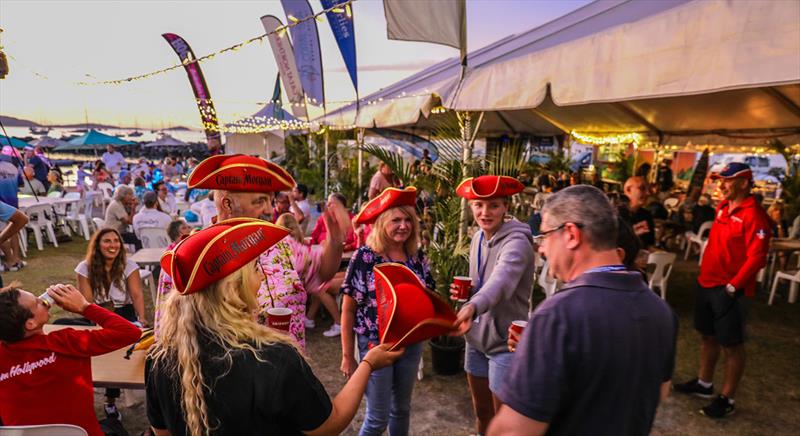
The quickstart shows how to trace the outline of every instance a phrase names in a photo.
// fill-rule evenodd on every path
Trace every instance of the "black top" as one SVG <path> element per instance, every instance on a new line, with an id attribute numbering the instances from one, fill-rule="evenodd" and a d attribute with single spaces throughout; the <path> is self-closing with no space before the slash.
<path id="1" fill-rule="evenodd" d="M 650 432 L 659 400 L 661 384 L 672 379 L 677 332 L 677 318 L 666 303 L 647 287 L 640 274 L 629 272 L 594 272 L 581 275 L 537 307 L 524 331 L 511 366 L 498 394 L 502 402 L 521 414 L 537 421 L 549 423 L 548 435 L 646 435 Z"/>
<path id="2" fill-rule="evenodd" d="M 200 343 L 202 348 L 200 357 L 203 379 L 210 389 L 204 393 L 209 415 L 209 425 L 214 428 L 210 433 L 216 435 L 297 435 L 319 427 L 329 416 L 332 410 L 332 404 L 324 388 L 305 361 L 291 346 L 283 344 L 267 345 L 258 350 L 260 361 L 249 350 L 232 351 L 232 366 L 224 359 L 218 359 L 225 354 L 218 344 L 205 340 Z M 148 360 L 147 395 L 147 413 L 150 424 L 157 429 L 168 429 L 172 435 L 187 435 L 187 430 L 182 412 L 180 379 L 164 371 L 164 362 L 151 366 Z"/>
<path id="3" fill-rule="evenodd" d="M 631 212 L 629 208 L 622 206 L 619 210 L 619 216 L 629 224 L 630 224 L 642 243 L 642 247 L 647 248 L 655 245 L 655 225 L 653 217 L 649 210 L 644 207 L 638 208 L 635 212 Z M 647 231 L 644 233 L 639 233 L 638 229 L 646 226 Z"/>

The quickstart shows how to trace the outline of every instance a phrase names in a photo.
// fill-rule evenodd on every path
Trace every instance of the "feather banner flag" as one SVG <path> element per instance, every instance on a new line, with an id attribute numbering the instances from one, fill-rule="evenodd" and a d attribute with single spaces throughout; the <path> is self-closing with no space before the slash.
<path id="1" fill-rule="evenodd" d="M 384 0 L 384 10 L 387 23 L 387 35 L 389 39 L 435 43 L 449 46 L 460 49 L 462 64 L 466 63 L 466 0 L 409 1 L 405 0 Z"/>
<path id="2" fill-rule="evenodd" d="M 356 43 L 354 29 L 354 20 L 352 12 L 348 4 L 348 13 L 344 13 L 331 10 L 326 13 L 331 28 L 346 66 L 348 72 L 357 94 L 358 94 L 357 59 L 356 52 Z M 320 0 L 323 8 L 327 10 L 335 8 L 340 0 Z"/>
<path id="3" fill-rule="evenodd" d="M 284 27 L 280 20 L 276 17 L 271 15 L 261 17 L 261 21 L 266 33 L 269 34 L 268 38 L 287 94 L 287 98 L 291 104 L 291 112 L 295 117 L 308 119 L 307 111 L 304 99 L 304 91 L 295 60 L 294 50 L 290 40 L 286 37 L 284 32 L 277 30 Z"/>
<path id="4" fill-rule="evenodd" d="M 196 58 L 191 48 L 185 40 L 179 36 L 172 33 L 166 33 L 162 35 L 176 53 L 184 67 L 193 90 L 197 103 L 207 140 L 208 147 L 212 154 L 216 154 L 221 152 L 221 137 L 219 124 L 210 94 L 200 66 L 198 62 L 194 62 Z"/>
<path id="5" fill-rule="evenodd" d="M 289 29 L 295 51 L 295 57 L 303 88 L 310 103 L 316 106 L 324 106 L 324 92 L 322 63 L 318 30 L 316 20 L 310 19 L 298 23 Z M 288 21 L 295 22 L 300 19 L 315 15 L 308 0 L 281 0 L 282 5 Z"/>

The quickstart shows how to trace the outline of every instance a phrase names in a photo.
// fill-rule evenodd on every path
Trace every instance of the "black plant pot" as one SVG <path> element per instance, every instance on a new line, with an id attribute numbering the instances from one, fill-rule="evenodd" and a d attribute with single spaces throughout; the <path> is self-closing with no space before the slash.
<path id="1" fill-rule="evenodd" d="M 435 373 L 439 375 L 453 375 L 462 372 L 463 368 L 463 360 L 465 343 L 463 338 L 457 337 L 442 336 L 431 339 L 430 343 L 433 368 Z"/>

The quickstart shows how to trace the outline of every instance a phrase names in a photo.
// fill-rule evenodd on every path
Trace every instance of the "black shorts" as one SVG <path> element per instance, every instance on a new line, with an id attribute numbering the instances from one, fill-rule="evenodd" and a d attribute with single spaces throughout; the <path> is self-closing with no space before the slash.
<path id="1" fill-rule="evenodd" d="M 725 286 L 705 288 L 697 284 L 694 320 L 695 329 L 705 336 L 714 336 L 721 346 L 734 346 L 745 342 L 746 301 L 742 291 L 738 291 L 733 297 L 727 293 Z"/>

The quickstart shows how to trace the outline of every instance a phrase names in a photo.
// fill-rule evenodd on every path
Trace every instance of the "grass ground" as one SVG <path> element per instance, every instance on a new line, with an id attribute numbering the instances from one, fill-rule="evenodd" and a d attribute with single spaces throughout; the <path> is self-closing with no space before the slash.
<path id="1" fill-rule="evenodd" d="M 747 351 L 747 368 L 738 393 L 736 413 L 723 421 L 713 421 L 699 414 L 698 410 L 707 403 L 703 400 L 674 394 L 660 407 L 652 434 L 667 435 L 800 435 L 800 422 L 797 412 L 800 401 L 800 304 L 787 304 L 786 299 L 787 289 L 782 289 L 772 307 L 766 305 L 766 293 L 762 292 L 750 303 Z M 465 435 L 473 433 L 471 405 L 464 374 L 445 377 L 432 374 L 429 350 L 426 346 L 424 379 L 416 384 L 412 404 L 411 433 L 415 435 Z M 697 263 L 679 261 L 672 274 L 667 300 L 679 316 L 681 325 L 679 333 L 675 380 L 683 381 L 696 376 L 700 341 L 692 328 L 693 291 L 697 270 Z M 23 288 L 38 294 L 50 284 L 60 282 L 75 283 L 74 268 L 84 255 L 87 242 L 76 239 L 57 248 L 48 247 L 41 253 L 32 246 L 28 259 L 28 267 L 18 273 L 3 273 L 3 281 L 20 280 Z M 318 322 L 318 328 L 308 331 L 308 352 L 314 372 L 333 396 L 344 383 L 338 370 L 340 362 L 339 340 L 322 337 L 321 332 L 327 328 L 330 320 Z M 123 410 L 124 424 L 133 435 L 147 428 L 147 423 L 143 405 L 139 404 Z M 363 418 L 364 403 L 346 434 L 355 435 Z M 721 384 L 723 368 L 719 364 L 715 381 Z M 99 414 L 103 396 L 99 391 L 96 396 Z M 57 318 L 64 315 L 54 310 L 52 317 Z M 149 296 L 146 291 L 145 297 L 150 308 Z"/>

